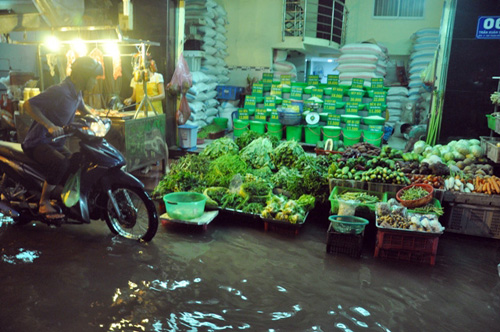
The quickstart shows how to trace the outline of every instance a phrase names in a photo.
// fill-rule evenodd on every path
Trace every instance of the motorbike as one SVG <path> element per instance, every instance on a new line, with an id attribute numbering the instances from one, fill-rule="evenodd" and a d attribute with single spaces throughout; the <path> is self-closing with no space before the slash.
<path id="1" fill-rule="evenodd" d="M 106 141 L 104 137 L 111 127 L 109 119 L 86 116 L 75 120 L 72 124 L 64 128 L 65 134 L 53 139 L 55 140 L 73 136 L 77 138 L 79 148 L 70 156 L 70 166 L 61 183 L 67 185 L 67 181 L 74 181 L 75 174 L 79 175 L 79 191 L 69 193 L 78 196 L 72 206 L 63 200 L 64 186 L 58 185 L 51 195 L 51 204 L 65 217 L 55 220 L 51 220 L 38 212 L 40 196 L 45 177 L 40 165 L 25 155 L 19 143 L 0 141 L 0 212 L 12 219 L 14 224 L 23 225 L 35 220 L 40 221 L 50 226 L 60 226 L 64 224 L 87 224 L 94 220 L 105 221 L 111 232 L 126 238 L 141 241 L 151 241 L 158 230 L 158 218 L 155 205 L 148 193 L 145 191 L 143 183 L 125 170 L 126 160 L 120 152 Z"/>

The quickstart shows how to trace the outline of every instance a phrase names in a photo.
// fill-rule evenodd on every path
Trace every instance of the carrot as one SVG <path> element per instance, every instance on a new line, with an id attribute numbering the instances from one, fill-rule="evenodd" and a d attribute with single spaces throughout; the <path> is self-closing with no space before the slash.
<path id="1" fill-rule="evenodd" d="M 487 181 L 484 186 L 485 186 L 484 192 L 491 195 L 491 190 L 490 185 Z"/>
<path id="2" fill-rule="evenodd" d="M 492 192 L 493 190 L 497 193 L 500 193 L 500 188 L 497 183 L 493 177 L 491 177 L 490 176 L 489 181 L 492 187 Z"/>

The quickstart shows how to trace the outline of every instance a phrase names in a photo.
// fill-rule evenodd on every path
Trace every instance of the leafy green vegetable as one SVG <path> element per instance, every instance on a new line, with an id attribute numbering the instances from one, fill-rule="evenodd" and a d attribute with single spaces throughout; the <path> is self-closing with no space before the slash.
<path id="1" fill-rule="evenodd" d="M 229 193 L 229 192 L 228 188 L 222 187 L 207 187 L 203 192 L 203 193 L 207 198 L 207 203 L 206 201 L 207 206 L 210 206 L 217 207 L 222 205 L 223 199 L 224 196 Z"/>
<path id="2" fill-rule="evenodd" d="M 204 178 L 206 173 L 208 172 L 210 161 L 207 157 L 196 154 L 188 154 L 178 159 L 178 161 L 171 163 L 170 170 L 159 182 L 152 192 L 152 196 L 155 198 L 162 198 L 166 193 L 181 191 L 195 191 L 200 192 L 206 185 Z"/>
<path id="3" fill-rule="evenodd" d="M 240 156 L 250 167 L 255 168 L 261 168 L 266 166 L 271 169 L 275 169 L 272 159 L 273 150 L 271 141 L 265 137 L 261 137 L 256 139 L 249 144 L 240 151 Z"/>
<path id="4" fill-rule="evenodd" d="M 264 204 L 258 203 L 250 203 L 243 207 L 242 212 L 247 213 L 254 214 L 258 214 L 260 215 L 265 206 Z"/>
<path id="5" fill-rule="evenodd" d="M 235 139 L 235 142 L 239 148 L 241 150 L 247 146 L 253 141 L 258 138 L 262 135 L 254 131 L 249 130 L 244 132 L 239 136 Z"/>
<path id="6" fill-rule="evenodd" d="M 246 162 L 241 159 L 239 155 L 227 154 L 219 157 L 211 162 L 206 177 L 207 184 L 210 186 L 219 186 L 228 187 L 232 178 L 236 174 L 246 174 L 247 166 Z"/>
<path id="7" fill-rule="evenodd" d="M 217 158 L 223 155 L 230 154 L 238 154 L 239 149 L 235 142 L 231 138 L 227 137 L 223 137 L 218 139 L 217 139 L 212 142 L 206 146 L 204 150 L 200 153 L 202 156 L 206 156 L 212 160 Z"/>
<path id="8" fill-rule="evenodd" d="M 299 157 L 305 154 L 304 150 L 300 144 L 294 140 L 284 141 L 275 148 L 272 155 L 274 164 L 279 168 L 283 166 L 289 167 L 293 167 L 294 163 L 298 160 Z"/>
<path id="9" fill-rule="evenodd" d="M 197 138 L 203 139 L 208 137 L 210 133 L 217 133 L 225 129 L 223 128 L 214 123 L 212 123 L 202 128 L 197 134 Z"/>

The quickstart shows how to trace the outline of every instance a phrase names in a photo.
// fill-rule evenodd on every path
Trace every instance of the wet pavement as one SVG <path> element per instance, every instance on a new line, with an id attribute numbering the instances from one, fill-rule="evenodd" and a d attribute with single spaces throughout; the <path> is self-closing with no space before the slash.
<path id="1" fill-rule="evenodd" d="M 157 236 L 149 243 L 138 243 L 111 235 L 104 222 L 95 222 L 89 225 L 70 225 L 55 229 L 36 223 L 22 227 L 0 226 L 1 249 L 0 254 L 0 331 L 83 331 L 378 331 L 497 331 L 500 324 L 500 279 L 496 267 L 500 260 L 500 241 L 445 233 L 440 239 L 435 266 L 373 258 L 374 235 L 367 232 L 361 258 L 326 253 L 326 235 L 328 224 L 324 208 L 313 211 L 297 236 L 264 230 L 262 223 L 221 213 L 205 230 L 199 227 L 161 224 Z"/>

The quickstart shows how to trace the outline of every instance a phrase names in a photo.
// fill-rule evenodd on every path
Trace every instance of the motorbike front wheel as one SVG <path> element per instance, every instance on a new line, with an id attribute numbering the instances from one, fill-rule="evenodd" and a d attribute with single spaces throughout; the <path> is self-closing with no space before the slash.
<path id="1" fill-rule="evenodd" d="M 152 240 L 156 233 L 158 228 L 158 219 L 156 209 L 154 203 L 149 196 L 143 189 L 134 187 L 124 187 L 119 187 L 113 188 L 112 195 L 123 218 L 119 218 L 112 200 L 108 196 L 106 207 L 105 219 L 108 226 L 113 233 L 124 237 L 130 239 L 148 241 Z"/>

